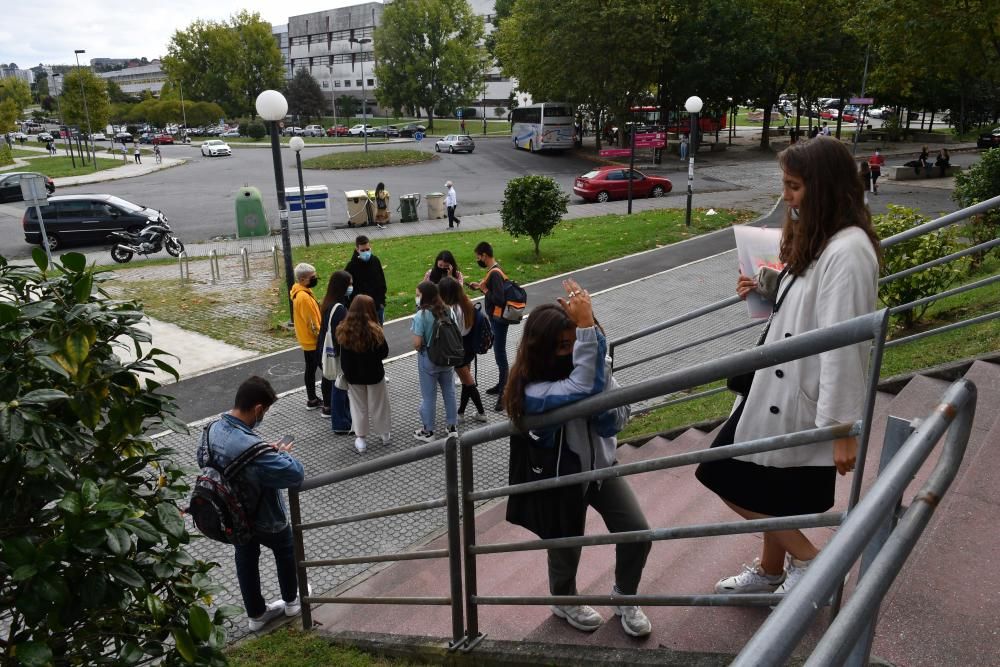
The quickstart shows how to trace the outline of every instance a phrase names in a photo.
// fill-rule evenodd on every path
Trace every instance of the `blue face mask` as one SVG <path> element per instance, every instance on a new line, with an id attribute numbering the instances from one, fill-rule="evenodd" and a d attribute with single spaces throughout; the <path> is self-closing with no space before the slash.
<path id="1" fill-rule="evenodd" d="M 349 285 L 346 289 L 345 296 L 350 298 L 353 293 L 353 285 Z"/>
<path id="2" fill-rule="evenodd" d="M 359 256 L 361 260 L 366 262 L 370 260 L 372 256 L 372 252 L 373 251 L 369 250 L 359 252 Z"/>

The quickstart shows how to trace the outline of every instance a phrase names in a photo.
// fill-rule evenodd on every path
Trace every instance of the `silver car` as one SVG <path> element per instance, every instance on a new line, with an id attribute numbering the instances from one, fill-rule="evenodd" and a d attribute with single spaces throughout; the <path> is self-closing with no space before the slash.
<path id="1" fill-rule="evenodd" d="M 472 139 L 467 135 L 448 135 L 441 139 L 435 142 L 435 150 L 439 152 L 446 150 L 451 153 L 462 152 L 473 152 L 475 145 Z"/>

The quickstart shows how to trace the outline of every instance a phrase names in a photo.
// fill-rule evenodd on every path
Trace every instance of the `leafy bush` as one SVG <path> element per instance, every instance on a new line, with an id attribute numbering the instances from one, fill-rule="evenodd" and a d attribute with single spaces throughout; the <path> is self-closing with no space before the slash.
<path id="1" fill-rule="evenodd" d="M 224 618 L 241 610 L 230 606 L 209 613 L 212 596 L 218 590 L 209 573 L 215 565 L 194 559 L 184 547 L 191 540 L 177 503 L 187 495 L 185 472 L 171 461 L 171 452 L 146 435 L 150 429 L 166 427 L 182 431 L 172 399 L 154 391 L 161 385 L 148 378 L 142 387 L 138 375 L 160 368 L 176 375 L 156 348 L 141 351 L 151 337 L 137 326 L 144 315 L 138 302 L 112 300 L 99 286 L 108 276 L 87 268 L 83 254 L 69 253 L 52 267 L 37 247 L 32 255 L 38 268 L 11 266 L 0 256 L 0 435 L 0 624 L 7 634 L 0 646 L 0 663 L 30 666 L 54 664 L 132 664 L 158 656 L 168 665 L 181 663 L 223 664 Z M 113 350 L 127 346 L 130 340 L 138 360 L 123 363 Z"/>
<path id="2" fill-rule="evenodd" d="M 892 308 L 946 290 L 961 277 L 963 259 L 923 270 L 908 276 L 894 280 L 880 287 L 879 298 L 885 306 Z M 887 276 L 911 267 L 958 251 L 957 232 L 953 226 L 899 243 L 884 250 L 881 276 Z M 887 213 L 875 217 L 874 222 L 879 237 L 883 239 L 908 230 L 930 220 L 912 209 L 889 204 Z M 898 314 L 904 328 L 909 328 L 920 319 L 930 304 L 924 305 Z"/>
<path id="3" fill-rule="evenodd" d="M 516 238 L 522 235 L 530 237 L 534 243 L 536 257 L 540 255 L 539 246 L 541 238 L 550 235 L 567 210 L 569 198 L 552 178 L 545 176 L 529 175 L 511 179 L 506 186 L 501 208 L 502 229 Z"/>
<path id="4" fill-rule="evenodd" d="M 14 162 L 11 149 L 1 138 L 0 141 L 0 166 L 12 165 Z"/>
<path id="5" fill-rule="evenodd" d="M 247 135 L 256 140 L 259 140 L 265 137 L 267 133 L 267 129 L 262 122 L 251 122 L 246 128 Z"/>
<path id="6" fill-rule="evenodd" d="M 980 161 L 967 170 L 956 175 L 956 185 L 952 197 L 964 208 L 1000 195 L 1000 148 L 993 148 L 982 153 Z M 965 224 L 964 232 L 974 246 L 1000 237 L 1000 207 L 971 219 Z M 972 256 L 971 271 L 980 265 L 987 253 L 979 252 Z"/>

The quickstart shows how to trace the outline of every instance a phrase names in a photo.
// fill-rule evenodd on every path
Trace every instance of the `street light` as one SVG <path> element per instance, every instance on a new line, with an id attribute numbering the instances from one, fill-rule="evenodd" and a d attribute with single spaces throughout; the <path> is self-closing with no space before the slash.
<path id="1" fill-rule="evenodd" d="M 280 152 L 280 144 L 278 130 L 278 122 L 284 118 L 288 109 L 287 99 L 279 92 L 274 90 L 265 90 L 256 97 L 255 107 L 259 116 L 270 123 L 271 147 L 276 186 L 283 256 L 290 315 L 293 319 L 292 303 L 290 293 L 294 282 L 287 205 L 285 195 L 285 191 Z"/>
<path id="2" fill-rule="evenodd" d="M 688 179 L 686 213 L 686 226 L 690 226 L 691 220 L 692 198 L 695 156 L 698 146 L 698 115 L 703 107 L 703 102 L 701 98 L 697 96 L 690 96 L 685 103 L 685 108 L 689 114 L 690 125 L 689 140 L 690 147 L 688 171 Z"/>
<path id="3" fill-rule="evenodd" d="M 733 140 L 733 135 L 735 123 L 735 115 L 733 99 L 732 97 L 727 97 L 727 101 L 729 105 L 728 113 L 730 118 L 729 127 L 729 131 L 728 144 L 731 145 Z"/>
<path id="4" fill-rule="evenodd" d="M 83 79 L 79 62 L 79 54 L 86 53 L 86 50 L 79 49 L 74 51 L 78 69 L 78 77 L 80 82 L 81 92 L 83 99 L 88 132 L 87 141 L 88 150 L 89 149 L 92 135 L 92 132 L 86 95 L 85 93 Z M 94 171 L 97 171 L 96 156 L 96 151 L 91 153 Z"/>
<path id="5" fill-rule="evenodd" d="M 186 111 L 183 94 L 183 90 L 182 81 L 179 79 L 177 79 L 178 84 L 181 104 L 183 121 L 184 125 L 184 131 L 182 135 L 182 142 L 187 144 L 188 129 L 186 117 Z"/>
<path id="6" fill-rule="evenodd" d="M 371 43 L 372 39 L 368 37 L 350 38 L 350 43 L 357 43 L 362 47 L 360 52 L 361 58 L 362 90 L 363 91 L 362 108 L 362 124 L 364 128 L 363 134 L 364 140 L 364 151 L 368 152 L 366 114 L 366 93 L 364 69 L 364 54 L 363 49 L 365 44 Z"/>
<path id="7" fill-rule="evenodd" d="M 301 151 L 304 147 L 305 143 L 301 137 L 295 136 L 289 141 L 289 147 L 295 152 L 299 186 L 300 200 L 305 243 L 306 247 L 310 246 L 307 218 L 306 203 L 303 180 L 301 157 Z"/>
<path id="8" fill-rule="evenodd" d="M 59 118 L 60 127 L 60 131 L 66 126 L 63 122 L 63 118 L 61 114 L 61 106 L 59 101 L 62 91 L 62 83 L 60 80 L 58 88 L 60 93 L 54 96 L 57 107 L 57 114 Z M 67 134 L 66 137 L 66 143 L 64 147 L 67 155 L 70 155 L 75 169 L 75 159 L 72 155 L 71 147 L 70 134 L 67 127 L 66 129 Z M 62 75 L 58 73 L 53 73 L 53 81 L 58 77 L 61 79 Z"/>

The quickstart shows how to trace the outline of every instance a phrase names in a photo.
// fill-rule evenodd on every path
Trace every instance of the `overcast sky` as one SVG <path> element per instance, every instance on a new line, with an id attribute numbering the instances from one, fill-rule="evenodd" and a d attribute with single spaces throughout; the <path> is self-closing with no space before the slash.
<path id="1" fill-rule="evenodd" d="M 15 62 L 22 70 L 41 64 L 73 64 L 75 49 L 87 50 L 80 57 L 81 64 L 95 57 L 118 58 L 140 58 L 144 56 L 151 60 L 165 55 L 168 42 L 175 31 L 186 27 L 196 19 L 221 21 L 243 9 L 259 12 L 263 19 L 275 25 L 286 24 L 290 15 L 297 15 L 361 3 L 360 0 L 294 0 L 288 3 L 272 0 L 177 0 L 143 3 L 121 0 L 12 0 L 3 3 L 3 17 L 0 21 L 0 63 Z"/>

